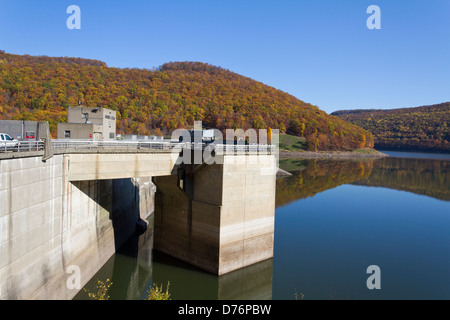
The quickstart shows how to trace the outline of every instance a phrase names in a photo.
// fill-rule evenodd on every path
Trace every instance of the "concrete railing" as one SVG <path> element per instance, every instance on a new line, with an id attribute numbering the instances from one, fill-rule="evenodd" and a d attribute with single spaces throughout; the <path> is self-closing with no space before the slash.
<path id="1" fill-rule="evenodd" d="M 273 154 L 277 150 L 275 145 L 261 144 L 239 145 L 241 144 L 217 144 L 195 143 L 188 142 L 184 143 L 164 141 L 163 142 L 151 141 L 106 141 L 76 140 L 65 139 L 61 140 L 51 140 L 52 152 L 63 151 L 73 151 L 92 150 L 119 151 L 148 150 L 181 151 L 182 149 L 189 150 L 213 150 L 217 153 L 222 154 L 243 154 L 256 153 Z M 13 144 L 0 144 L 0 153 L 13 152 L 42 151 L 46 148 L 44 141 L 20 141 Z"/>
<path id="2" fill-rule="evenodd" d="M 133 141 L 102 141 L 80 140 L 71 140 L 66 139 L 62 140 L 52 140 L 52 146 L 53 150 L 63 149 L 66 150 L 89 150 L 93 149 L 100 150 L 132 150 L 141 149 L 164 150 L 171 150 L 179 148 L 180 150 L 182 146 L 180 143 L 163 142 Z"/>
<path id="3" fill-rule="evenodd" d="M 213 149 L 217 154 L 274 154 L 277 149 L 275 145 L 261 144 L 252 144 L 248 145 L 240 144 L 199 144 L 187 143 L 184 149 L 190 149 L 197 150 L 201 148 L 203 150 L 207 150 L 209 149 L 212 153 Z"/>
<path id="4" fill-rule="evenodd" d="M 17 141 L 15 142 L 7 142 L 9 143 L 0 142 L 0 153 L 13 152 L 23 152 L 36 151 L 40 151 L 44 150 L 44 141 Z"/>

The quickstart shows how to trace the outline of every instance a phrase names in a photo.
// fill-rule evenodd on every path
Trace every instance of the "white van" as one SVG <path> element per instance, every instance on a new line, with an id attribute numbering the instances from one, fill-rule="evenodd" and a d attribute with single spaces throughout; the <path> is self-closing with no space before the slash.
<path id="1" fill-rule="evenodd" d="M 0 133 L 0 150 L 3 149 L 3 150 L 8 149 L 12 149 L 16 147 L 17 147 L 19 142 L 8 135 L 9 134 L 4 133 Z"/>

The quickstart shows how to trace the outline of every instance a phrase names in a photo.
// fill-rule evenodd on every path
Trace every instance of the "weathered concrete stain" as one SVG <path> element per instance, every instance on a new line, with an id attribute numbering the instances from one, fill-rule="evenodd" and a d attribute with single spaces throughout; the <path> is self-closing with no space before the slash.
<path id="1" fill-rule="evenodd" d="M 71 299 L 79 290 L 68 290 L 66 283 L 68 277 L 67 268 L 72 265 L 80 266 L 82 285 L 87 282 L 112 255 L 129 233 L 136 229 L 136 222 L 147 221 L 155 208 L 155 247 L 171 255 L 216 274 L 222 274 L 273 257 L 273 223 L 275 192 L 275 173 L 262 176 L 260 168 L 273 166 L 275 157 L 270 156 L 254 163 L 235 164 L 226 158 L 223 165 L 208 165 L 194 172 L 189 183 L 184 184 L 184 190 L 180 190 L 177 172 L 179 167 L 175 165 L 178 154 L 165 153 L 157 154 L 88 154 L 76 153 L 63 155 L 55 155 L 44 163 L 40 156 L 17 159 L 0 159 L 0 195 L 1 199 L 0 230 L 6 230 L 8 235 L 0 237 L 0 299 Z M 114 228 L 117 221 L 124 226 Z M 152 182 L 151 176 L 157 185 L 157 190 Z"/>
<path id="2" fill-rule="evenodd" d="M 225 156 L 221 164 L 209 165 L 191 174 L 184 175 L 183 190 L 179 188 L 177 177 L 154 177 L 153 180 L 162 195 L 156 198 L 155 215 L 155 249 L 194 265 L 216 275 L 221 275 L 273 257 L 275 198 L 276 160 L 274 156 L 258 156 L 257 160 L 245 155 L 238 163 L 234 156 Z"/>
<path id="3" fill-rule="evenodd" d="M 120 180 L 105 179 L 99 180 L 84 180 L 69 181 L 69 173 L 74 167 L 70 155 L 57 155 L 43 163 L 40 156 L 18 159 L 0 160 L 0 195 L 1 199 L 0 220 L 0 287 L 0 299 L 70 299 L 79 291 L 67 289 L 66 282 L 69 275 L 66 271 L 69 266 L 76 265 L 81 269 L 82 284 L 88 281 L 115 251 L 115 234 L 112 224 L 113 196 L 116 202 L 130 203 L 135 213 L 139 211 L 139 192 L 145 192 L 144 188 L 140 189 L 128 178 L 123 178 L 133 187 L 132 192 L 126 195 L 118 194 L 114 195 L 114 184 L 118 184 Z M 135 228 L 137 216 L 129 215 L 129 221 L 121 220 L 133 225 L 128 230 Z M 127 208 L 123 205 L 122 213 L 126 214 Z M 147 199 L 153 195 L 147 193 Z M 126 201 L 125 197 L 133 198 Z M 150 214 L 145 212 L 147 219 Z M 126 234 L 121 235 L 126 238 Z"/>

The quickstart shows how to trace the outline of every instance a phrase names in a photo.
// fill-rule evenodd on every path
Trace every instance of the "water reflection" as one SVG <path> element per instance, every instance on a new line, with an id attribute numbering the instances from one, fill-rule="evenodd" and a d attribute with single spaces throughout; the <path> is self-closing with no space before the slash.
<path id="1" fill-rule="evenodd" d="M 375 160 L 353 161 L 290 160 L 281 162 L 281 166 L 292 172 L 293 176 L 277 179 L 277 202 L 274 256 L 273 299 L 294 299 L 296 293 L 302 293 L 306 299 L 448 299 L 450 295 L 450 278 L 443 276 L 450 267 L 450 236 L 447 229 L 450 224 L 449 206 L 450 190 L 449 161 L 408 158 L 384 158 Z M 369 290 L 366 286 L 366 267 L 374 264 L 381 268 L 381 290 Z"/>
<path id="2" fill-rule="evenodd" d="M 153 269 L 152 256 L 153 234 L 150 228 L 147 231 L 141 234 L 136 233 L 131 236 L 105 264 L 97 273 L 74 298 L 76 300 L 82 300 L 89 299 L 88 292 L 97 293 L 97 281 L 106 282 L 107 278 L 113 283 L 108 291 L 108 295 L 111 300 L 123 300 L 127 299 L 134 300 L 145 298 L 148 291 L 151 287 Z"/>
<path id="3" fill-rule="evenodd" d="M 386 298 L 448 297 L 448 292 L 436 289 L 438 281 L 429 270 L 448 270 L 450 263 L 448 256 L 448 237 L 445 229 L 449 217 L 445 214 L 448 203 L 432 199 L 450 201 L 450 177 L 448 173 L 450 161 L 441 160 L 396 158 L 387 158 L 355 161 L 341 160 L 303 160 L 295 159 L 281 160 L 279 165 L 293 175 L 277 179 L 275 247 L 274 258 L 218 277 L 152 250 L 153 231 L 150 227 L 145 234 L 134 237 L 110 260 L 85 287 L 94 293 L 97 280 L 111 279 L 113 283 L 109 293 L 111 299 L 144 299 L 153 283 L 165 286 L 170 282 L 171 299 L 201 300 L 230 299 L 295 299 L 295 294 L 305 293 L 306 298 L 328 299 L 337 298 L 361 299 Z M 380 292 L 367 292 L 365 268 L 374 261 L 383 265 L 383 283 L 393 287 Z M 415 287 L 408 285 L 411 280 L 426 276 L 427 281 Z M 76 299 L 88 299 L 86 292 L 80 292 Z M 391 189 L 409 191 L 401 195 Z M 427 195 L 424 199 L 413 194 Z M 384 187 L 376 189 L 363 186 Z"/>
<path id="4" fill-rule="evenodd" d="M 280 161 L 280 167 L 285 170 L 290 172 L 293 176 L 277 179 L 276 194 L 276 203 L 277 207 L 282 206 L 299 199 L 311 197 L 318 193 L 341 185 L 350 183 L 368 176 L 372 170 L 373 165 L 373 161 L 347 161 L 325 160 L 317 160 L 288 159 Z"/>
<path id="5" fill-rule="evenodd" d="M 104 282 L 109 278 L 113 284 L 108 292 L 111 300 L 136 300 L 145 299 L 153 283 L 164 288 L 170 283 L 171 300 L 256 300 L 261 299 L 268 300 L 272 299 L 273 258 L 218 277 L 166 255 L 152 250 L 153 241 L 152 237 L 153 233 L 150 227 L 144 234 L 131 237 L 125 244 L 102 268 L 84 288 L 90 292 L 96 292 L 97 280 Z M 89 299 L 87 291 L 83 290 L 74 298 L 78 300 Z"/>
<path id="6" fill-rule="evenodd" d="M 316 160 L 288 159 L 280 161 L 280 167 L 292 173 L 293 176 L 277 179 L 276 207 L 285 205 L 296 200 L 310 197 L 323 191 L 337 187 L 344 184 L 350 184 L 383 187 L 425 195 L 446 201 L 450 201 L 450 177 L 449 173 L 450 161 L 426 159 L 400 158 L 389 157 L 387 158 L 352 161 L 344 160 Z"/>
<path id="7" fill-rule="evenodd" d="M 441 200 L 450 201 L 450 176 L 449 172 L 450 166 L 450 161 L 441 160 L 404 158 L 387 158 L 374 161 L 372 173 L 363 179 L 359 179 L 353 183 L 360 185 L 385 187 L 393 189 L 405 191 L 428 196 Z"/>
<path id="8" fill-rule="evenodd" d="M 273 259 L 269 259 L 258 263 L 229 273 L 218 277 L 208 273 L 160 253 L 155 251 L 153 265 L 153 282 L 166 284 L 170 280 L 170 287 L 171 299 L 176 300 L 180 299 L 193 300 L 236 300 L 245 299 L 249 300 L 268 299 L 272 299 L 272 289 Z"/>
<path id="9" fill-rule="evenodd" d="M 445 276 L 450 267 L 450 235 L 447 230 L 450 223 L 450 202 L 387 188 L 378 188 L 346 184 L 320 193 L 312 197 L 293 202 L 277 209 L 274 249 L 273 299 L 293 299 L 295 292 L 303 293 L 306 299 L 450 299 L 450 278 Z M 369 290 L 365 284 L 368 277 L 366 270 L 369 265 L 378 265 L 381 269 L 381 290 Z"/>

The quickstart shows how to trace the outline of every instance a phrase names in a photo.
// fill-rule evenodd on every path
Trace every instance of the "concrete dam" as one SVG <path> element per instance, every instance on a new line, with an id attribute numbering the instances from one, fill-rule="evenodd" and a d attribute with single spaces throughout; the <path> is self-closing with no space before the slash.
<path id="1" fill-rule="evenodd" d="M 73 266 L 79 271 L 80 287 L 84 286 L 127 239 L 136 231 L 145 230 L 149 221 L 153 221 L 153 249 L 164 253 L 216 275 L 222 275 L 273 257 L 275 197 L 275 183 L 277 167 L 277 156 L 271 149 L 263 151 L 244 146 L 243 152 L 226 152 L 222 149 L 215 150 L 216 163 L 186 164 L 179 161 L 180 155 L 193 150 L 172 148 L 162 144 L 157 148 L 140 145 L 104 148 L 99 141 L 95 146 L 74 148 L 61 146 L 48 155 L 43 151 L 13 152 L 0 154 L 0 299 L 72 299 L 81 288 L 67 288 Z"/>

